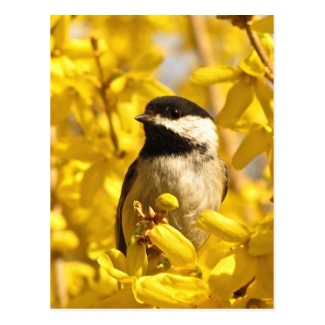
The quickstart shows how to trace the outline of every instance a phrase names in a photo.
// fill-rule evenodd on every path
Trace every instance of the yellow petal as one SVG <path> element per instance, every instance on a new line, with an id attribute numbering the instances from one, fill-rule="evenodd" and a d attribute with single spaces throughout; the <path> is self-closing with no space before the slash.
<path id="1" fill-rule="evenodd" d="M 55 40 L 53 36 L 51 34 L 50 39 L 50 51 L 51 55 L 53 50 L 54 50 L 55 46 Z"/>
<path id="2" fill-rule="evenodd" d="M 253 49 L 251 49 L 250 53 L 246 58 L 241 60 L 238 65 L 243 71 L 249 75 L 256 77 L 263 77 L 265 74 L 265 67 L 256 51 Z"/>
<path id="3" fill-rule="evenodd" d="M 243 244 L 249 239 L 252 232 L 245 224 L 223 216 L 217 212 L 210 210 L 204 210 L 201 214 L 195 223 L 197 227 L 217 237 L 223 241 L 231 245 Z"/>
<path id="4" fill-rule="evenodd" d="M 82 139 L 64 138 L 59 142 L 55 143 L 52 147 L 52 155 L 65 159 L 75 159 L 83 161 L 92 161 L 96 158 L 96 153 L 94 152 L 93 147 L 89 142 Z"/>
<path id="5" fill-rule="evenodd" d="M 139 108 L 139 103 L 138 98 L 132 90 L 125 89 L 119 96 L 117 107 L 117 112 L 120 117 L 121 121 L 121 128 L 125 131 L 130 133 L 133 132 L 139 128 L 139 123 L 133 118 L 140 113 Z M 119 135 L 119 143 L 123 143 L 123 137 L 121 140 Z M 118 129 L 114 124 L 115 130 L 119 130 Z M 132 138 L 133 142 L 132 143 L 134 147 L 134 138 Z"/>
<path id="6" fill-rule="evenodd" d="M 274 307 L 273 299 L 264 299 L 262 300 L 258 298 L 254 298 L 255 296 L 250 294 L 249 292 L 251 288 L 255 286 L 255 280 L 249 287 L 247 291 L 247 295 L 246 296 L 235 299 L 233 301 L 231 308 L 236 309 L 248 309 L 252 308 L 259 309 L 273 309 Z"/>
<path id="7" fill-rule="evenodd" d="M 205 86 L 217 83 L 229 82 L 237 80 L 241 74 L 241 70 L 236 67 L 230 66 L 208 66 L 210 67 L 205 67 L 197 69 L 192 75 L 190 79 L 193 84 Z"/>
<path id="8" fill-rule="evenodd" d="M 129 73 L 132 77 L 138 80 L 142 79 L 147 76 L 151 74 L 160 64 L 163 60 L 163 55 L 158 51 L 154 50 L 141 56 L 134 64 Z"/>
<path id="9" fill-rule="evenodd" d="M 113 237 L 112 234 L 112 230 L 111 228 L 107 228 L 93 234 L 93 235 L 88 237 L 88 243 L 87 249 L 86 251 L 89 258 L 93 260 L 97 260 L 100 254 L 106 252 L 107 248 L 110 247 L 115 246 L 115 242 Z"/>
<path id="10" fill-rule="evenodd" d="M 237 169 L 242 169 L 251 161 L 257 156 L 262 153 L 267 151 L 270 146 L 268 140 L 266 136 L 264 127 L 260 127 L 257 129 L 252 129 L 245 137 L 234 155 L 232 160 L 233 166 Z"/>
<path id="11" fill-rule="evenodd" d="M 252 280 L 255 275 L 255 258 L 252 257 L 245 248 L 237 247 L 237 248 L 228 253 L 225 257 L 224 256 L 210 273 L 209 284 L 210 288 L 217 298 L 221 299 L 230 299 L 235 291 L 239 289 L 245 285 Z"/>
<path id="12" fill-rule="evenodd" d="M 59 94 L 63 92 L 68 86 L 69 88 L 69 81 L 65 78 L 65 74 L 61 64 L 61 57 L 51 58 L 50 61 L 50 74 L 51 80 L 50 89 L 52 94 Z"/>
<path id="13" fill-rule="evenodd" d="M 243 71 L 252 76 L 257 77 L 263 77 L 265 74 L 265 67 L 256 51 L 252 49 L 248 56 L 240 61 L 239 65 L 238 65 Z M 268 34 L 260 34 L 259 37 L 262 45 L 269 59 L 272 61 L 274 56 L 273 52 L 274 46 L 274 42 L 272 37 Z"/>
<path id="14" fill-rule="evenodd" d="M 121 290 L 117 291 L 114 295 L 100 302 L 95 305 L 95 308 L 117 308 L 115 309 L 123 308 L 128 309 L 149 308 L 154 308 L 154 306 L 147 304 L 142 303 L 138 303 L 135 299 L 131 287 L 126 287 Z"/>
<path id="15" fill-rule="evenodd" d="M 274 298 L 274 258 L 273 254 L 268 254 L 266 255 L 260 256 L 257 258 L 256 269 L 256 280 L 255 278 L 256 285 L 254 298 Z"/>
<path id="16" fill-rule="evenodd" d="M 63 54 L 67 55 L 69 57 L 74 60 L 83 59 L 93 59 L 94 57 L 94 51 L 91 44 L 90 40 L 88 38 L 86 39 L 73 39 L 63 45 L 61 49 Z M 103 39 L 99 39 L 98 42 L 98 49 L 100 54 L 101 54 L 106 51 L 108 47 L 105 40 Z"/>
<path id="17" fill-rule="evenodd" d="M 52 211 L 51 210 L 50 217 L 50 224 L 51 230 L 62 230 L 66 228 L 67 227 L 67 223 L 65 217 L 60 214 L 56 212 Z"/>
<path id="18" fill-rule="evenodd" d="M 126 274 L 126 273 L 114 268 L 113 264 L 109 257 L 106 254 L 102 253 L 104 254 L 100 254 L 99 258 L 97 260 L 100 265 L 106 269 L 110 276 L 111 276 L 118 281 L 122 283 L 131 283 L 132 281 L 128 274 Z"/>
<path id="19" fill-rule="evenodd" d="M 175 92 L 169 88 L 158 81 L 158 80 L 146 78 L 147 79 L 142 79 L 139 83 L 136 93 L 138 95 L 148 99 L 161 96 L 170 96 L 175 95 Z"/>
<path id="20" fill-rule="evenodd" d="M 58 18 L 54 17 L 53 18 L 51 24 L 52 26 L 52 23 L 54 27 L 51 34 L 54 36 L 57 48 L 61 48 L 61 46 L 69 40 L 69 29 L 70 25 L 71 17 L 70 15 L 63 15 Z"/>
<path id="21" fill-rule="evenodd" d="M 100 266 L 99 267 L 98 272 L 99 276 L 95 278 L 97 279 L 95 280 L 91 280 L 89 283 L 89 287 L 94 291 L 100 295 L 100 299 L 98 300 L 102 300 L 102 297 L 108 297 L 114 294 L 118 289 L 118 282 L 113 278 L 109 275 L 106 269 Z"/>
<path id="22" fill-rule="evenodd" d="M 273 182 L 274 180 L 274 152 L 273 145 L 268 152 L 269 169 L 270 173 L 270 175 Z"/>
<path id="23" fill-rule="evenodd" d="M 199 304 L 198 304 L 197 308 L 202 309 L 213 309 L 222 308 L 224 307 L 220 301 L 215 297 L 212 297 L 205 300 Z"/>
<path id="24" fill-rule="evenodd" d="M 274 216 L 273 211 L 265 217 L 255 228 L 254 233 L 251 237 L 249 244 L 249 253 L 254 256 L 273 253 L 274 247 Z"/>
<path id="25" fill-rule="evenodd" d="M 76 100 L 71 107 L 75 118 L 78 123 L 84 132 L 85 138 L 91 141 L 97 138 L 99 132 L 99 128 L 96 121 L 95 116 L 93 109 L 93 102 L 91 98 L 92 94 L 92 89 L 93 85 L 89 82 L 84 80 L 77 83 L 74 88 L 78 91 L 78 95 L 76 96 Z"/>
<path id="26" fill-rule="evenodd" d="M 170 225 L 162 224 L 157 224 L 149 233 L 150 240 L 166 255 L 172 265 L 176 267 L 181 267 L 190 264 L 196 264 L 197 260 L 196 252 L 194 247 L 191 242 L 187 239 L 177 230 Z"/>
<path id="27" fill-rule="evenodd" d="M 244 112 L 249 106 L 253 100 L 254 94 L 252 86 L 247 82 L 245 80 L 241 79 L 232 86 L 228 92 L 226 102 L 223 108 L 217 117 L 216 121 L 218 125 L 226 128 L 234 126 L 240 118 Z"/>
<path id="28" fill-rule="evenodd" d="M 108 249 L 107 254 L 108 256 L 112 262 L 114 267 L 115 268 L 123 272 L 127 273 L 126 268 L 126 258 L 123 253 L 118 250 L 114 248 L 109 250 Z"/>
<path id="29" fill-rule="evenodd" d="M 253 22 L 251 25 L 251 27 L 254 31 L 262 33 L 266 33 L 273 34 L 274 32 L 274 16 L 272 15 L 270 15 L 254 21 Z"/>
<path id="30" fill-rule="evenodd" d="M 119 93 L 125 88 L 127 80 L 127 74 L 125 74 L 113 80 L 110 84 L 110 90 L 111 90 L 115 93 Z"/>
<path id="31" fill-rule="evenodd" d="M 203 251 L 199 258 L 198 263 L 199 266 L 202 272 L 202 279 L 204 280 L 208 280 L 210 273 L 212 270 L 217 264 L 230 250 L 230 246 L 224 243 L 225 242 L 221 242 L 207 250 Z"/>
<path id="32" fill-rule="evenodd" d="M 80 186 L 80 202 L 82 207 L 87 208 L 91 208 L 93 204 L 94 198 L 96 194 L 103 184 L 105 177 L 105 163 L 95 163 L 85 172 L 82 180 Z"/>
<path id="33" fill-rule="evenodd" d="M 258 100 L 256 96 L 254 96 L 253 100 L 246 110 L 244 112 L 237 122 L 233 125 L 228 125 L 231 130 L 242 133 L 247 134 L 253 126 L 257 124 L 260 125 L 264 125 L 268 124 L 268 119 L 267 119 L 259 101 Z"/>
<path id="34" fill-rule="evenodd" d="M 159 211 L 172 211 L 178 208 L 179 206 L 178 201 L 176 197 L 168 193 L 164 193 L 157 198 L 155 204 L 158 212 Z"/>
<path id="35" fill-rule="evenodd" d="M 95 271 L 93 267 L 85 263 L 74 261 L 72 262 L 64 262 L 64 269 L 63 267 L 64 275 L 64 283 L 66 284 L 68 292 L 73 296 L 78 295 L 82 292 L 86 285 L 86 278 L 89 281 L 93 280 L 95 275 Z"/>
<path id="36" fill-rule="evenodd" d="M 77 248 L 79 245 L 79 239 L 75 233 L 71 230 L 64 230 L 62 231 L 56 231 L 51 234 L 51 249 L 53 250 L 57 250 L 62 251 L 71 250 Z"/>
<path id="37" fill-rule="evenodd" d="M 65 89 L 65 90 L 58 94 L 54 94 L 51 98 L 51 126 L 56 125 L 65 120 L 70 116 L 71 111 L 72 95 L 69 89 Z"/>
<path id="38" fill-rule="evenodd" d="M 257 78 L 255 85 L 255 93 L 262 107 L 270 125 L 273 129 L 274 121 L 274 110 L 273 106 L 274 92 L 272 88 L 262 79 L 261 78 Z"/>
<path id="39" fill-rule="evenodd" d="M 100 298 L 97 293 L 89 289 L 86 289 L 77 295 L 71 298 L 65 308 L 72 309 L 87 309 L 94 308 L 95 304 L 100 300 Z"/>
<path id="40" fill-rule="evenodd" d="M 148 266 L 148 259 L 146 253 L 146 246 L 144 245 L 139 245 L 136 241 L 133 243 L 128 247 L 126 261 L 126 265 L 127 273 L 131 276 L 140 277 L 146 274 Z"/>
<path id="41" fill-rule="evenodd" d="M 51 15 L 50 18 L 50 28 L 54 27 L 57 23 L 59 20 L 61 16 L 62 15 Z"/>
<path id="42" fill-rule="evenodd" d="M 133 282 L 133 292 L 137 301 L 139 302 L 151 304 L 161 308 L 192 308 L 208 298 L 209 294 L 209 288 L 206 282 L 197 278 L 170 274 L 161 273 L 156 275 L 142 277 Z"/>

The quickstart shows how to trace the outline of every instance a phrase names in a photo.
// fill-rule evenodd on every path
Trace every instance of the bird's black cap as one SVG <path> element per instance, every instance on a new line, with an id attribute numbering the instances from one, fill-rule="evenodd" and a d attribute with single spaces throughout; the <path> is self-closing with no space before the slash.
<path id="1" fill-rule="evenodd" d="M 141 158 L 148 157 L 172 155 L 185 155 L 189 154 L 194 150 L 198 151 L 202 154 L 207 153 L 207 148 L 206 144 L 199 141 L 193 141 L 187 138 L 185 134 L 181 135 L 177 130 L 179 124 L 182 129 L 187 122 L 181 119 L 190 116 L 194 116 L 198 118 L 210 119 L 213 121 L 212 117 L 203 109 L 193 102 L 184 98 L 176 96 L 164 96 L 162 97 L 158 97 L 150 101 L 146 106 L 145 113 L 136 117 L 136 120 L 144 124 L 144 128 L 146 136 L 145 144 L 140 153 Z M 173 129 L 160 123 L 161 118 L 173 120 L 175 128 Z M 193 120 L 189 123 L 196 123 Z M 191 124 L 187 127 L 191 128 Z"/>
<path id="2" fill-rule="evenodd" d="M 200 117 L 204 118 L 208 118 L 212 119 L 212 117 L 203 109 L 195 103 L 189 100 L 182 97 L 176 96 L 161 96 L 163 97 L 158 97 L 150 101 L 147 105 L 145 111 L 146 114 L 153 115 L 159 114 L 162 117 L 170 118 L 174 119 L 175 110 L 179 110 L 180 117 L 191 115 Z"/>

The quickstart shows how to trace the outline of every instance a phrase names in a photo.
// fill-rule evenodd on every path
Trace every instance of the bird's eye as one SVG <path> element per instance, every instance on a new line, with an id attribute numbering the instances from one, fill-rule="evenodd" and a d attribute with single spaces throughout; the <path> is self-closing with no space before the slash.
<path id="1" fill-rule="evenodd" d="M 171 109 L 170 111 L 170 115 L 172 119 L 177 119 L 181 117 L 181 113 L 179 109 Z"/>

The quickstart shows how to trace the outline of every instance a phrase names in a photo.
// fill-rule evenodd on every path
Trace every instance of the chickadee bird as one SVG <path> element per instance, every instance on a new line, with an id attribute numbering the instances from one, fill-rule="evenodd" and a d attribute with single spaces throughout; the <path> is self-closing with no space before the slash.
<path id="1" fill-rule="evenodd" d="M 154 99 L 147 104 L 144 114 L 134 117 L 138 121 L 144 124 L 145 143 L 136 160 L 132 163 L 127 172 L 123 183 L 117 211 L 116 228 L 116 238 L 117 248 L 125 254 L 128 242 L 134 231 L 139 220 L 134 210 L 133 205 L 134 200 L 140 201 L 144 207 L 144 211 L 148 211 L 148 207 L 154 205 L 154 200 L 163 193 L 169 193 L 177 197 L 180 207 L 169 213 L 167 217 L 169 224 L 176 228 L 187 238 L 191 241 L 195 248 L 199 249 L 208 237 L 208 233 L 196 227 L 194 223 L 202 211 L 209 209 L 218 211 L 221 203 L 226 196 L 228 185 L 227 168 L 217 153 L 218 141 L 216 126 L 211 116 L 203 109 L 193 102 L 179 96 L 162 96 Z"/>

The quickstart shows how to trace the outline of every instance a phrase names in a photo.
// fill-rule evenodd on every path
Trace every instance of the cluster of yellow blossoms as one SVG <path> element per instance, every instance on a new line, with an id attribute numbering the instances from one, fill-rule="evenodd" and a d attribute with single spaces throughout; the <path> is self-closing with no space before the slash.
<path id="1" fill-rule="evenodd" d="M 136 240 L 131 241 L 126 256 L 116 249 L 111 249 L 105 254 L 101 254 L 98 259 L 99 264 L 106 269 L 109 275 L 120 283 L 120 290 L 97 305 L 98 308 L 265 308 L 273 308 L 273 213 L 268 214 L 255 228 L 251 229 L 243 223 L 233 220 L 211 210 L 207 210 L 202 212 L 195 225 L 211 234 L 210 238 L 197 253 L 192 243 L 188 240 L 177 230 L 168 224 L 160 222 L 147 232 L 150 242 L 163 253 L 147 254 L 147 245 L 142 245 Z M 169 194 L 162 194 L 166 199 L 176 200 Z"/>

